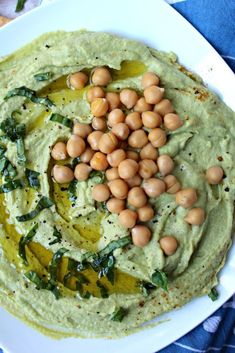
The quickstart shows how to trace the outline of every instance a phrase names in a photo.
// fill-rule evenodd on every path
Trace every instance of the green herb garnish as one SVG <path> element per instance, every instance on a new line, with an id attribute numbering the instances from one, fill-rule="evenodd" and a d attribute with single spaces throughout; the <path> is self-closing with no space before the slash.
<path id="1" fill-rule="evenodd" d="M 122 307 L 117 308 L 112 314 L 111 313 L 110 320 L 118 322 L 121 322 L 126 315 L 127 315 L 128 311 L 128 310 Z"/>
<path id="2" fill-rule="evenodd" d="M 27 168 L 26 168 L 25 172 L 26 178 L 28 182 L 29 186 L 35 189 L 41 188 L 40 187 L 40 183 L 38 177 L 41 174 L 38 172 L 34 171 Z"/>
<path id="3" fill-rule="evenodd" d="M 216 288 L 217 287 L 213 287 L 211 290 L 211 291 L 208 295 L 208 296 L 212 301 L 216 301 L 218 298 L 219 294 Z"/>
<path id="4" fill-rule="evenodd" d="M 42 278 L 34 271 L 29 271 L 25 273 L 25 276 L 32 282 L 36 285 L 36 289 L 41 290 L 39 289 L 43 289 L 51 291 L 54 295 L 56 299 L 59 299 L 60 297 L 60 293 L 59 289 L 56 284 L 54 284 L 49 281 L 48 282 Z"/>
<path id="5" fill-rule="evenodd" d="M 140 289 L 144 297 L 148 297 L 148 296 L 153 289 L 156 289 L 156 286 L 149 282 L 142 281 L 141 283 L 140 281 Z"/>
<path id="6" fill-rule="evenodd" d="M 102 298 L 107 298 L 109 297 L 108 290 L 98 279 L 96 282 L 97 288 L 98 286 L 100 290 L 100 294 Z"/>
<path id="7" fill-rule="evenodd" d="M 54 245 L 52 244 L 60 243 L 62 239 L 62 235 L 60 231 L 59 232 L 55 226 L 54 227 L 53 236 L 55 239 L 50 242 L 49 241 L 49 245 Z"/>
<path id="8" fill-rule="evenodd" d="M 34 75 L 35 80 L 40 82 L 41 81 L 45 81 L 49 80 L 53 77 L 53 73 L 51 72 L 46 72 L 44 73 L 39 73 Z"/>
<path id="9" fill-rule="evenodd" d="M 53 113 L 50 117 L 50 119 L 49 120 L 63 125 L 69 128 L 72 128 L 73 123 L 72 120 L 62 115 L 57 113 Z"/>
<path id="10" fill-rule="evenodd" d="M 24 215 L 18 216 L 16 217 L 17 221 L 21 222 L 25 222 L 33 219 L 43 210 L 49 208 L 54 205 L 54 202 L 52 200 L 45 196 L 43 196 L 38 202 L 35 208 L 35 209 L 28 213 Z"/>
<path id="11" fill-rule="evenodd" d="M 75 179 L 71 182 L 70 182 L 67 192 L 68 193 L 68 197 L 70 201 L 71 203 L 72 201 L 72 203 L 76 201 L 77 198 L 76 193 L 77 180 Z"/>
<path id="12" fill-rule="evenodd" d="M 20 179 L 14 179 L 16 180 L 11 180 L 7 182 L 0 186 L 0 193 L 7 193 L 12 191 L 16 189 L 22 189 L 24 186 L 24 182 Z"/>
<path id="13" fill-rule="evenodd" d="M 14 89 L 8 92 L 4 99 L 5 100 L 7 100 L 12 97 L 17 96 L 25 97 L 29 99 L 34 103 L 37 103 L 42 104 L 50 108 L 55 105 L 49 98 L 45 97 L 38 97 L 36 91 L 30 89 L 24 86 L 22 86 Z"/>
<path id="14" fill-rule="evenodd" d="M 3 157 L 0 161 L 0 173 L 4 176 L 6 180 L 10 180 L 14 178 L 17 174 L 16 169 L 8 159 L 7 157 Z"/>
<path id="15" fill-rule="evenodd" d="M 163 290 L 168 291 L 168 279 L 166 275 L 163 271 L 157 270 L 152 274 L 152 282 L 157 285 L 157 286 L 162 288 Z"/>
<path id="16" fill-rule="evenodd" d="M 50 277 L 50 281 L 52 281 L 52 283 L 56 282 L 57 276 L 57 272 L 58 266 L 65 252 L 69 251 L 68 250 L 64 248 L 60 248 L 56 253 L 55 252 L 50 263 L 49 268 Z"/>
<path id="17" fill-rule="evenodd" d="M 26 236 L 22 236 L 19 243 L 19 255 L 23 260 L 25 265 L 28 265 L 28 262 L 26 256 L 26 252 L 25 247 L 33 238 L 36 234 L 36 232 L 38 228 L 38 224 L 35 224 L 27 234 Z"/>
<path id="18" fill-rule="evenodd" d="M 19 11 L 23 10 L 25 3 L 27 0 L 18 0 L 17 3 L 16 7 L 15 12 L 21 12 Z"/>

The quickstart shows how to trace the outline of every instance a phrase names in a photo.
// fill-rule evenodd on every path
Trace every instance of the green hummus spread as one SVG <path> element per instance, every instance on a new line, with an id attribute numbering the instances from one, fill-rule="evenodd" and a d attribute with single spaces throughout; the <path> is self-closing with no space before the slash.
<path id="1" fill-rule="evenodd" d="M 0 305 L 41 332 L 56 338 L 72 336 L 85 337 L 118 337 L 129 334 L 146 322 L 164 312 L 180 307 L 195 297 L 208 294 L 217 283 L 217 274 L 223 265 L 231 240 L 235 191 L 235 115 L 218 97 L 203 86 L 199 78 L 178 65 L 176 55 L 159 52 L 135 41 L 120 38 L 109 34 L 80 31 L 50 33 L 42 36 L 25 47 L 0 61 L 0 124 L 12 117 L 12 127 L 1 125 L 0 171 L 2 176 L 0 201 Z M 184 122 L 180 129 L 168 133 L 168 143 L 159 150 L 160 154 L 168 154 L 174 159 L 176 166 L 173 173 L 185 188 L 192 187 L 197 189 L 198 200 L 195 206 L 205 208 L 206 220 L 201 226 L 193 226 L 183 221 L 188 211 L 177 205 L 174 196 L 166 193 L 150 201 L 158 212 L 148 225 L 152 232 L 152 240 L 142 249 L 131 244 L 128 231 L 118 224 L 116 215 L 97 205 L 91 196 L 91 188 L 102 180 L 102 174 L 93 172 L 88 180 L 62 186 L 51 181 L 51 148 L 58 141 L 65 141 L 72 135 L 68 119 L 62 124 L 50 119 L 52 113 L 65 116 L 72 121 L 76 118 L 79 122 L 90 123 L 92 118 L 89 104 L 86 99 L 86 89 L 72 90 L 66 86 L 66 76 L 81 69 L 88 73 L 96 66 L 106 66 L 110 68 L 113 80 L 105 90 L 117 92 L 126 87 L 141 91 L 141 75 L 146 71 L 154 72 L 160 77 L 161 86 L 165 88 L 165 97 L 171 100 L 176 111 Z M 174 255 L 165 257 L 158 241 L 163 234 L 173 234 L 180 245 Z M 205 171 L 212 165 L 220 165 L 224 171 L 223 181 L 217 185 L 209 185 L 205 178 Z M 99 278 L 96 266 L 110 274 Z M 152 274 L 157 272 L 159 285 L 153 282 Z M 104 252 L 106 257 L 100 260 Z"/>

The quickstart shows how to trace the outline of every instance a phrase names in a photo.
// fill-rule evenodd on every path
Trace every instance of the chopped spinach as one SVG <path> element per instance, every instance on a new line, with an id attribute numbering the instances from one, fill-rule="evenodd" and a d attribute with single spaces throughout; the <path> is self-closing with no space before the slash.
<path id="1" fill-rule="evenodd" d="M 12 97 L 17 96 L 25 97 L 31 100 L 32 102 L 42 104 L 50 108 L 54 106 L 55 105 L 49 98 L 45 97 L 38 97 L 36 91 L 35 91 L 24 86 L 23 86 L 16 88 L 8 92 L 4 99 L 7 100 Z"/>
<path id="2" fill-rule="evenodd" d="M 28 0 L 18 0 L 16 6 L 15 12 L 19 12 L 24 9 L 25 2 Z"/>
<path id="3" fill-rule="evenodd" d="M 73 123 L 72 120 L 60 114 L 56 113 L 52 113 L 52 115 L 50 117 L 50 121 L 52 121 L 63 125 L 69 128 L 72 128 Z"/>
<path id="4" fill-rule="evenodd" d="M 50 280 L 52 283 L 56 282 L 57 276 L 57 274 L 58 266 L 65 252 L 69 251 L 68 250 L 64 248 L 60 248 L 56 253 L 55 252 L 52 258 L 49 266 Z"/>
<path id="5" fill-rule="evenodd" d="M 42 278 L 34 271 L 29 271 L 25 273 L 25 276 L 32 282 L 36 285 L 36 289 L 41 290 L 39 289 L 43 289 L 51 291 L 54 295 L 56 299 L 59 299 L 60 297 L 60 293 L 59 289 L 56 284 L 52 283 L 49 279 L 49 281 L 47 281 Z"/>
<path id="6" fill-rule="evenodd" d="M 43 196 L 38 202 L 35 208 L 35 209 L 28 213 L 24 215 L 18 216 L 16 217 L 17 221 L 21 222 L 25 222 L 33 219 L 43 210 L 49 208 L 54 205 L 54 202 L 52 200 L 45 196 Z"/>
<path id="7" fill-rule="evenodd" d="M 211 291 L 208 295 L 208 296 L 212 301 L 216 301 L 218 298 L 219 294 L 216 288 L 214 286 L 211 290 Z"/>
<path id="8" fill-rule="evenodd" d="M 46 72 L 44 73 L 39 73 L 34 75 L 35 80 L 40 82 L 41 81 L 45 81 L 49 80 L 53 77 L 53 73 L 51 72 Z"/>
<path id="9" fill-rule="evenodd" d="M 25 247 L 33 238 L 36 234 L 36 232 L 38 228 L 38 224 L 36 223 L 27 234 L 27 235 L 21 237 L 20 241 L 19 242 L 19 255 L 23 260 L 25 265 L 28 265 L 28 261 L 27 260 Z"/>
<path id="10" fill-rule="evenodd" d="M 96 282 L 97 288 L 98 286 L 100 290 L 100 294 L 102 298 L 108 298 L 109 296 L 108 290 L 98 279 Z"/>
<path id="11" fill-rule="evenodd" d="M 0 172 L 4 177 L 6 180 L 10 180 L 14 178 L 17 174 L 16 168 L 13 165 L 8 159 L 8 158 L 4 156 L 0 161 Z"/>
<path id="12" fill-rule="evenodd" d="M 168 291 L 168 279 L 166 275 L 163 271 L 159 270 L 156 270 L 152 275 L 152 282 L 157 285 L 157 286 L 162 288 L 163 290 Z"/>
<path id="13" fill-rule="evenodd" d="M 54 245 L 52 244 L 60 243 L 62 239 L 62 235 L 60 231 L 59 232 L 55 226 L 54 227 L 53 236 L 55 239 L 50 242 L 49 241 L 49 245 Z"/>
<path id="14" fill-rule="evenodd" d="M 126 315 L 127 315 L 128 311 L 128 310 L 122 307 L 117 308 L 112 314 L 111 313 L 110 320 L 118 322 L 121 322 Z"/>
<path id="15" fill-rule="evenodd" d="M 11 180 L 7 182 L 0 186 L 0 193 L 7 193 L 12 191 L 18 188 L 18 189 L 22 189 L 24 186 L 24 182 L 20 179 L 14 179 L 16 180 Z"/>
<path id="16" fill-rule="evenodd" d="M 27 168 L 26 168 L 25 172 L 26 178 L 28 182 L 29 186 L 35 189 L 41 188 L 40 187 L 40 183 L 38 177 L 40 174 L 40 173 Z"/>

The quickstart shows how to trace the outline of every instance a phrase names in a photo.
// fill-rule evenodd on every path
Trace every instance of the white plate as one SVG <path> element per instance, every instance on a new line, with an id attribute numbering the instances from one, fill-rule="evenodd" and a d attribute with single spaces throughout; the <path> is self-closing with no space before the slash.
<path id="1" fill-rule="evenodd" d="M 103 0 L 96 1 L 58 0 L 46 6 L 41 7 L 15 20 L 0 30 L 0 56 L 10 53 L 45 32 L 62 29 L 67 30 L 76 30 L 82 28 L 98 31 L 106 31 L 141 41 L 155 48 L 167 51 L 173 51 L 178 54 L 181 62 L 188 68 L 198 73 L 211 88 L 218 93 L 221 97 L 231 108 L 235 110 L 234 92 L 235 78 L 233 73 L 217 53 L 201 35 L 182 17 L 168 5 L 161 0 L 121 0 L 117 1 Z M 66 353 L 84 352 L 107 353 L 153 353 L 173 342 L 196 326 L 223 304 L 235 291 L 235 244 L 231 249 L 225 266 L 220 274 L 219 299 L 213 303 L 207 296 L 194 300 L 179 310 L 162 315 L 158 320 L 169 320 L 155 327 L 146 329 L 140 332 L 119 340 L 114 341 L 101 339 L 67 339 L 56 341 L 50 339 L 31 329 L 0 308 L 0 346 L 10 353 Z M 63 50 L 63 42 L 60 49 Z"/>

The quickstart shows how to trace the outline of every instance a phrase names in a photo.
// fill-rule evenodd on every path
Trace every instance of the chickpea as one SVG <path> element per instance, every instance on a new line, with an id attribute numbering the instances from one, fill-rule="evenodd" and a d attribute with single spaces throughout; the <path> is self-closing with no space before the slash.
<path id="1" fill-rule="evenodd" d="M 132 130 L 136 130 L 141 128 L 143 124 L 142 121 L 141 116 L 139 112 L 131 112 L 133 113 L 129 113 L 126 117 L 125 122 L 130 129 Z"/>
<path id="2" fill-rule="evenodd" d="M 142 222 L 146 222 L 151 220 L 154 216 L 154 211 L 152 207 L 150 205 L 146 204 L 146 205 L 140 208 L 138 208 L 137 212 L 138 216 L 138 220 Z"/>
<path id="3" fill-rule="evenodd" d="M 128 127 L 127 124 L 123 123 L 119 123 L 114 126 L 113 125 L 112 131 L 118 138 L 118 139 L 122 140 L 126 140 L 129 134 L 129 132 L 130 132 Z"/>
<path id="4" fill-rule="evenodd" d="M 139 162 L 139 174 L 143 179 L 147 179 L 151 177 L 156 173 L 157 173 L 158 169 L 158 168 L 156 164 L 153 160 L 149 159 L 144 159 Z"/>
<path id="5" fill-rule="evenodd" d="M 166 185 L 167 193 L 174 194 L 180 190 L 181 189 L 181 185 L 180 183 L 174 175 L 167 175 L 164 179 L 164 181 Z"/>
<path id="6" fill-rule="evenodd" d="M 80 181 L 84 181 L 87 180 L 92 169 L 90 166 L 84 163 L 79 163 L 75 168 L 74 174 L 76 179 Z"/>
<path id="7" fill-rule="evenodd" d="M 69 156 L 73 158 L 75 158 L 81 155 L 85 150 L 86 146 L 85 142 L 81 137 L 76 135 L 72 135 L 67 142 L 67 151 Z"/>
<path id="8" fill-rule="evenodd" d="M 183 122 L 177 114 L 171 113 L 169 113 L 164 116 L 164 124 L 166 128 L 172 131 L 173 131 L 179 128 L 183 125 Z"/>
<path id="9" fill-rule="evenodd" d="M 161 116 L 157 113 L 152 111 L 147 111 L 142 113 L 142 120 L 143 124 L 146 128 L 150 128 L 150 129 L 158 127 L 162 124 L 162 120 Z"/>
<path id="10" fill-rule="evenodd" d="M 102 202 L 103 202 L 109 199 L 110 195 L 110 191 L 108 186 L 106 185 L 108 184 L 98 184 L 94 186 L 92 190 L 92 197 L 95 201 Z"/>
<path id="11" fill-rule="evenodd" d="M 94 117 L 92 120 L 92 127 L 94 130 L 105 131 L 107 127 L 106 121 L 105 118 L 99 117 Z"/>
<path id="12" fill-rule="evenodd" d="M 114 168 L 107 169 L 106 172 L 106 177 L 108 181 L 115 180 L 115 179 L 119 179 L 120 177 L 118 172 L 118 168 L 114 167 Z"/>
<path id="13" fill-rule="evenodd" d="M 191 188 L 187 188 L 181 190 L 176 193 L 175 198 L 177 204 L 184 208 L 188 208 L 193 206 L 196 203 L 197 199 L 197 194 L 195 189 Z"/>
<path id="14" fill-rule="evenodd" d="M 151 72 L 146 72 L 142 77 L 141 83 L 143 88 L 145 89 L 146 88 L 150 86 L 156 85 L 156 87 L 159 83 L 159 81 L 160 81 L 158 77 L 155 73 Z"/>
<path id="15" fill-rule="evenodd" d="M 64 142 L 57 142 L 54 146 L 51 152 L 51 155 L 54 160 L 66 160 L 68 157 L 66 145 Z"/>
<path id="16" fill-rule="evenodd" d="M 125 202 L 126 201 L 122 200 L 116 198 L 112 198 L 107 201 L 106 206 L 109 212 L 113 213 L 118 214 L 125 209 Z"/>
<path id="17" fill-rule="evenodd" d="M 138 247 L 143 247 L 147 245 L 151 239 L 151 233 L 148 227 L 141 225 L 136 225 L 132 230 L 131 232 L 133 244 Z"/>
<path id="18" fill-rule="evenodd" d="M 67 183 L 71 182 L 74 178 L 74 174 L 73 172 L 69 167 L 61 165 L 55 165 L 52 170 L 52 175 L 57 183 L 64 184 L 62 183 Z"/>
<path id="19" fill-rule="evenodd" d="M 128 179 L 125 179 L 125 180 L 130 188 L 132 188 L 136 186 L 140 186 L 142 181 L 141 177 L 137 174 L 136 175 Z"/>
<path id="20" fill-rule="evenodd" d="M 105 115 L 107 113 L 108 109 L 108 103 L 106 99 L 104 98 L 96 98 L 92 101 L 91 106 L 91 110 L 92 114 L 96 117 L 101 117 Z"/>
<path id="21" fill-rule="evenodd" d="M 166 189 L 166 185 L 165 184 L 162 180 L 155 178 L 151 178 L 143 181 L 143 188 L 148 197 L 154 198 L 159 196 L 163 193 L 164 193 Z"/>
<path id="22" fill-rule="evenodd" d="M 92 129 L 90 125 L 89 124 L 79 123 L 75 123 L 74 127 L 73 128 L 73 134 L 76 135 L 77 135 L 84 139 L 88 137 L 87 136 L 92 132 Z"/>
<path id="23" fill-rule="evenodd" d="M 157 160 L 158 154 L 158 150 L 154 147 L 153 147 L 151 143 L 149 143 L 143 147 L 140 152 L 140 157 L 142 160 L 145 159 Z"/>
<path id="24" fill-rule="evenodd" d="M 126 153 L 126 158 L 128 159 L 132 159 L 136 161 L 140 160 L 139 159 L 139 156 L 137 152 L 129 150 L 127 150 Z"/>
<path id="25" fill-rule="evenodd" d="M 102 136 L 103 136 L 103 132 L 99 131 L 94 131 L 88 136 L 87 140 L 93 150 L 99 150 L 99 142 Z"/>
<path id="26" fill-rule="evenodd" d="M 131 188 L 128 194 L 128 196 L 127 200 L 128 204 L 136 208 L 139 208 L 145 206 L 147 202 L 147 197 L 144 191 L 141 187 L 137 186 L 132 188 Z"/>
<path id="27" fill-rule="evenodd" d="M 164 116 L 169 113 L 173 113 L 174 111 L 174 109 L 171 102 L 167 99 L 164 99 L 162 100 L 154 106 L 154 111 L 158 113 L 162 116 Z"/>
<path id="28" fill-rule="evenodd" d="M 95 68 L 92 74 L 92 75 L 91 79 L 93 84 L 97 86 L 107 86 L 112 80 L 111 74 L 110 73 L 108 69 L 104 67 L 98 67 L 96 68 Z"/>
<path id="29" fill-rule="evenodd" d="M 119 164 L 118 168 L 118 172 L 121 178 L 124 179 L 128 179 L 134 176 L 138 171 L 138 169 L 139 167 L 137 162 L 131 159 L 125 159 Z"/>
<path id="30" fill-rule="evenodd" d="M 69 74 L 68 81 L 68 86 L 73 89 L 82 89 L 86 84 L 88 80 L 88 78 L 86 74 L 82 72 L 76 72 L 78 73 L 74 73 L 70 75 Z"/>
<path id="31" fill-rule="evenodd" d="M 134 107 L 134 111 L 142 113 L 143 112 L 152 110 L 152 105 L 151 105 L 147 103 L 145 98 L 143 97 L 141 97 L 141 99 L 140 97 Z"/>
<path id="32" fill-rule="evenodd" d="M 172 236 L 164 236 L 159 240 L 160 246 L 163 251 L 165 255 L 169 256 L 173 255 L 176 251 L 178 247 L 178 243 L 176 239 Z"/>
<path id="33" fill-rule="evenodd" d="M 87 92 L 87 99 L 89 103 L 93 102 L 96 98 L 103 98 L 105 97 L 105 93 L 103 89 L 100 87 L 93 86 L 95 87 L 90 87 Z"/>
<path id="34" fill-rule="evenodd" d="M 122 149 L 117 149 L 107 155 L 107 160 L 110 165 L 110 166 L 114 167 L 118 167 L 118 166 L 126 157 L 126 152 Z"/>
<path id="35" fill-rule="evenodd" d="M 125 120 L 125 116 L 124 112 L 120 109 L 117 108 L 113 110 L 108 114 L 108 124 L 111 128 L 112 127 L 119 123 L 123 123 Z"/>
<path id="36" fill-rule="evenodd" d="M 129 209 L 125 209 L 121 211 L 118 218 L 119 222 L 123 227 L 128 228 L 133 228 L 135 226 L 137 219 L 137 214 L 136 212 Z"/>
<path id="37" fill-rule="evenodd" d="M 187 216 L 184 218 L 186 222 L 192 225 L 201 225 L 205 220 L 205 213 L 204 209 L 200 208 L 191 208 L 193 209 L 189 210 Z"/>
<path id="38" fill-rule="evenodd" d="M 106 94 L 106 98 L 109 104 L 109 110 L 111 111 L 119 107 L 120 105 L 120 97 L 118 93 L 114 92 L 107 92 Z"/>
<path id="39" fill-rule="evenodd" d="M 120 99 L 121 103 L 125 105 L 127 109 L 132 109 L 138 100 L 138 96 L 136 92 L 134 90 L 130 89 L 123 89 L 120 93 Z"/>
<path id="40" fill-rule="evenodd" d="M 125 199 L 126 199 L 128 192 L 128 186 L 126 182 L 124 180 L 120 179 L 117 179 L 110 181 L 108 184 L 111 192 L 114 197 L 122 200 Z"/>
<path id="41" fill-rule="evenodd" d="M 95 152 L 89 147 L 87 147 L 84 152 L 80 155 L 80 158 L 81 162 L 85 163 L 89 163 Z"/>
<path id="42" fill-rule="evenodd" d="M 101 137 L 98 144 L 100 151 L 107 154 L 112 152 L 117 146 L 118 145 L 118 141 L 116 137 L 112 132 L 107 132 L 109 133 L 104 133 Z"/>
<path id="43" fill-rule="evenodd" d="M 90 166 L 95 170 L 100 170 L 98 171 L 106 170 L 108 168 L 108 164 L 106 155 L 100 152 L 96 152 L 93 156 L 90 161 Z"/>
<path id="44" fill-rule="evenodd" d="M 137 130 L 136 130 L 131 133 L 128 139 L 128 144 L 133 148 L 141 148 L 148 144 L 148 138 L 145 131 L 141 129 Z"/>
<path id="45" fill-rule="evenodd" d="M 145 89 L 143 94 L 144 94 L 145 99 L 148 104 L 155 104 L 159 103 L 162 99 L 164 94 L 165 89 L 157 86 L 150 86 Z"/>
<path id="46" fill-rule="evenodd" d="M 164 154 L 164 155 L 159 156 L 157 160 L 157 164 L 159 169 L 160 174 L 164 176 L 165 176 L 171 172 L 174 168 L 174 162 L 172 158 L 168 155 Z"/>
<path id="47" fill-rule="evenodd" d="M 222 181 L 224 172 L 222 168 L 218 166 L 213 166 L 208 169 L 207 168 L 206 174 L 206 178 L 209 184 L 215 185 L 220 183 Z"/>
<path id="48" fill-rule="evenodd" d="M 154 147 L 161 147 L 165 145 L 167 140 L 166 133 L 165 131 L 160 128 L 156 128 L 151 130 L 148 136 L 149 141 L 151 142 Z"/>

